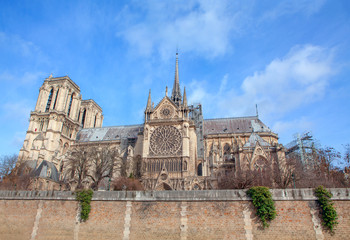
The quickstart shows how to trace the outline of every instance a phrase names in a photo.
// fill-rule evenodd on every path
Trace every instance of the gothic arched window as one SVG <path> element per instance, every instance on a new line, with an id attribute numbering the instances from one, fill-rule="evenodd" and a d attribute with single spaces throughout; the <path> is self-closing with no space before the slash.
<path id="1" fill-rule="evenodd" d="M 56 107 L 57 100 L 59 92 L 59 88 L 56 93 L 54 104 L 53 109 L 57 108 Z"/>
<path id="2" fill-rule="evenodd" d="M 197 174 L 198 176 L 202 176 L 202 164 L 201 162 L 198 166 L 197 170 Z"/>
<path id="3" fill-rule="evenodd" d="M 184 161 L 184 171 L 187 171 L 187 161 Z"/>
<path id="4" fill-rule="evenodd" d="M 48 112 L 49 111 L 52 99 L 53 89 L 51 89 L 48 99 L 46 107 L 45 112 Z"/>
<path id="5" fill-rule="evenodd" d="M 70 116 L 70 113 L 73 99 L 73 95 L 72 93 L 70 100 L 67 113 L 67 116 Z"/>
<path id="6" fill-rule="evenodd" d="M 96 113 L 94 121 L 94 129 L 96 127 L 97 115 Z"/>
<path id="7" fill-rule="evenodd" d="M 81 123 L 84 129 L 85 124 L 86 110 L 87 109 L 84 109 L 82 117 L 82 119 Z"/>

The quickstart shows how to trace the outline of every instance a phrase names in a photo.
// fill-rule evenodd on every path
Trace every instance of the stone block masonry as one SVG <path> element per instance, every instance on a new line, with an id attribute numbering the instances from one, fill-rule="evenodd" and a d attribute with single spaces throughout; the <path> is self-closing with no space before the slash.
<path id="1" fill-rule="evenodd" d="M 255 210 L 245 190 L 182 191 L 112 192 L 95 192 L 91 206 L 91 211 L 88 221 L 81 223 L 77 222 L 78 204 L 72 192 L 35 191 L 30 192 L 22 191 L 0 191 L 0 240 L 51 239 L 87 240 L 92 239 L 136 239 L 162 239 L 186 240 L 191 239 L 294 239 L 349 239 L 350 233 L 350 189 L 330 189 L 339 217 L 339 223 L 333 236 L 323 229 L 312 189 L 290 189 L 286 190 L 271 190 L 277 211 L 277 217 L 271 223 L 269 228 L 263 230 L 255 214 Z"/>

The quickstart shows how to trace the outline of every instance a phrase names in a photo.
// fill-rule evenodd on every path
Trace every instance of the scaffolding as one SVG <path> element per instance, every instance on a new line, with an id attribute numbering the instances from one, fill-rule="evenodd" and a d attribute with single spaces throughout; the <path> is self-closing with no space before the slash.
<path id="1" fill-rule="evenodd" d="M 286 153 L 286 157 L 290 156 L 295 155 L 299 158 L 303 166 L 303 167 L 310 168 L 314 168 L 316 163 L 315 162 L 314 156 L 315 150 L 315 142 L 311 133 L 309 132 L 305 132 L 307 133 L 300 134 L 298 133 L 294 135 L 294 140 L 285 146 L 287 150 Z"/>
<path id="2" fill-rule="evenodd" d="M 203 120 L 202 107 L 200 103 L 196 103 L 189 106 L 189 115 L 191 120 L 193 120 L 196 128 L 197 142 L 197 154 L 198 158 L 204 159 L 204 151 L 203 132 Z"/>

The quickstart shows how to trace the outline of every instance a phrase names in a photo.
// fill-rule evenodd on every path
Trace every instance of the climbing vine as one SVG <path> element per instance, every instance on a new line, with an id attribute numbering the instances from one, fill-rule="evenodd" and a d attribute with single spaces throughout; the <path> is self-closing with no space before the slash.
<path id="1" fill-rule="evenodd" d="M 268 221 L 269 222 L 275 218 L 277 214 L 275 208 L 273 199 L 268 187 L 257 186 L 259 187 L 251 187 L 247 192 L 247 193 L 252 199 L 257 212 L 257 215 L 260 219 L 264 228 L 267 228 L 269 225 Z"/>
<path id="2" fill-rule="evenodd" d="M 317 202 L 320 207 L 320 213 L 322 217 L 323 221 L 323 225 L 330 230 L 331 233 L 334 233 L 334 229 L 335 227 L 338 223 L 337 218 L 338 220 L 338 216 L 336 211 L 333 205 L 334 204 L 331 199 L 332 195 L 329 191 L 322 186 L 318 186 L 315 190 L 316 197 L 318 198 Z"/>
<path id="3" fill-rule="evenodd" d="M 90 188 L 89 190 L 81 190 L 76 192 L 76 200 L 79 201 L 81 208 L 80 217 L 81 221 L 85 221 L 88 219 L 90 211 L 91 211 L 91 205 L 90 205 L 93 194 L 93 192 Z"/>

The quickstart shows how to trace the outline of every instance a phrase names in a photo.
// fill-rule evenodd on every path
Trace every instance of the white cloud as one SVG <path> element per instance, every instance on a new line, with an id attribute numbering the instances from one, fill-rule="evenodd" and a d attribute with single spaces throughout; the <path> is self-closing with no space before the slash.
<path id="1" fill-rule="evenodd" d="M 22 119 L 23 123 L 27 122 L 27 119 L 23 118 L 23 116 L 29 116 L 30 111 L 32 110 L 32 106 L 28 106 L 30 105 L 28 101 L 24 100 L 20 100 L 22 101 L 14 102 L 8 102 L 1 105 L 2 112 L 3 112 L 2 116 L 3 120 L 11 120 Z"/>
<path id="2" fill-rule="evenodd" d="M 174 51 L 177 44 L 182 52 L 186 52 L 190 51 L 199 54 L 213 57 L 225 54 L 231 48 L 230 39 L 230 34 L 235 28 L 235 17 L 238 12 L 232 11 L 229 1 L 207 1 L 171 2 L 163 3 L 156 1 L 143 5 L 145 16 L 140 23 L 140 20 L 137 16 L 129 17 L 133 15 L 129 8 L 124 8 L 117 19 L 127 19 L 128 23 L 123 25 L 121 30 L 118 31 L 117 35 L 125 39 L 128 43 L 134 47 L 136 52 L 142 55 L 148 56 L 155 52 L 164 58 Z"/>
<path id="3" fill-rule="evenodd" d="M 275 19 L 282 16 L 286 15 L 290 15 L 298 13 L 303 13 L 308 16 L 309 16 L 319 11 L 324 4 L 325 4 L 326 0 L 300 0 L 296 1 L 292 0 L 284 0 L 282 1 L 278 1 L 279 5 L 278 3 L 274 8 L 269 11 L 265 12 L 262 18 L 262 20 L 269 19 Z"/>
<path id="4" fill-rule="evenodd" d="M 281 59 L 277 58 L 270 62 L 265 69 L 245 78 L 240 87 L 243 93 L 239 94 L 233 88 L 223 91 L 225 85 L 228 79 L 227 74 L 223 78 L 219 90 L 215 89 L 207 89 L 203 83 L 193 82 L 192 85 L 193 92 L 191 92 L 189 99 L 193 101 L 198 101 L 203 103 L 203 105 L 214 105 L 212 110 L 207 113 L 214 117 L 223 116 L 241 116 L 255 114 L 254 108 L 255 104 L 259 105 L 260 112 L 276 117 L 282 116 L 288 112 L 322 99 L 326 92 L 330 79 L 329 77 L 336 71 L 333 68 L 333 51 L 318 46 L 306 45 L 293 47 L 287 55 Z"/>
<path id="5" fill-rule="evenodd" d="M 31 57 L 35 55 L 42 55 L 41 51 L 38 46 L 37 46 L 33 43 L 31 41 L 27 41 L 19 36 L 17 35 L 12 35 L 3 33 L 5 32 L 0 32 L 0 52 L 3 51 L 9 51 L 9 49 L 12 53 L 17 54 L 23 57 Z"/>
<path id="6" fill-rule="evenodd" d="M 297 133 L 305 132 L 310 130 L 313 126 L 314 125 L 312 121 L 309 120 L 304 117 L 302 117 L 302 118 L 289 121 L 276 121 L 272 127 L 273 131 L 277 132 L 280 134 L 289 133 L 291 129 Z"/>

